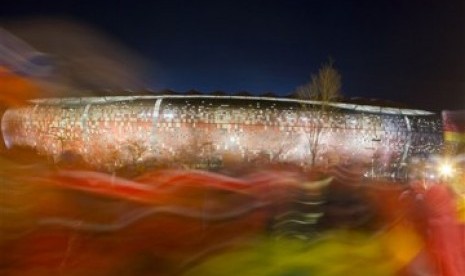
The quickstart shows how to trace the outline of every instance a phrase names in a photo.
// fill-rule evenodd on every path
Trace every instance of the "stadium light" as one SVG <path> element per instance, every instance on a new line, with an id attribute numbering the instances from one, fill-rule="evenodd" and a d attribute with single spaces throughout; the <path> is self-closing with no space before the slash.
<path id="1" fill-rule="evenodd" d="M 446 178 L 450 178 L 454 176 L 456 171 L 454 165 L 448 160 L 442 160 L 438 165 L 438 173 L 440 177 Z"/>

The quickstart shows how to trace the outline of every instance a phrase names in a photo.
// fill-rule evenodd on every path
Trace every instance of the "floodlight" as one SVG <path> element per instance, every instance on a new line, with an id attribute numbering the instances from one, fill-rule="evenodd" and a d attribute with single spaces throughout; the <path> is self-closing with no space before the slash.
<path id="1" fill-rule="evenodd" d="M 455 169 L 453 165 L 452 165 L 450 161 L 445 160 L 440 163 L 438 167 L 438 172 L 441 177 L 448 178 L 452 177 L 455 173 Z"/>

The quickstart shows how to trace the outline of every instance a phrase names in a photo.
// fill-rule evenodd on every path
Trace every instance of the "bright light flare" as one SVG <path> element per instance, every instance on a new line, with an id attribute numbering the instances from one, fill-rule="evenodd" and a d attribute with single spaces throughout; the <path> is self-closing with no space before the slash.
<path id="1" fill-rule="evenodd" d="M 448 161 L 444 161 L 440 163 L 438 168 L 438 172 L 441 177 L 449 178 L 454 176 L 455 172 L 455 169 L 453 165 Z"/>

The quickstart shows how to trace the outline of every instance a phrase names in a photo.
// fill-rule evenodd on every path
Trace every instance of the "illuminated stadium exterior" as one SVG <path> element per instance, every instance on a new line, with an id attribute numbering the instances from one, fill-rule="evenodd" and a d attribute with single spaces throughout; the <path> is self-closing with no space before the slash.
<path id="1" fill-rule="evenodd" d="M 108 169 L 153 160 L 160 162 L 179 162 L 183 159 L 194 158 L 198 164 L 208 165 L 225 162 L 230 159 L 251 161 L 259 159 L 308 165 L 311 159 L 312 140 L 318 135 L 317 150 L 313 151 L 316 164 L 326 165 L 358 159 L 376 165 L 377 173 L 387 174 L 396 169 L 411 156 L 425 156 L 438 153 L 443 143 L 441 118 L 437 115 L 427 111 L 341 103 L 330 103 L 331 111 L 328 116 L 321 116 L 321 102 L 267 97 L 194 95 L 173 95 L 169 96 L 136 96 L 41 99 L 32 101 L 31 105 L 6 111 L 2 119 L 2 131 L 5 143 L 9 147 L 15 145 L 32 147 L 42 154 L 58 159 L 65 151 L 81 155 L 85 161 L 94 166 Z"/>

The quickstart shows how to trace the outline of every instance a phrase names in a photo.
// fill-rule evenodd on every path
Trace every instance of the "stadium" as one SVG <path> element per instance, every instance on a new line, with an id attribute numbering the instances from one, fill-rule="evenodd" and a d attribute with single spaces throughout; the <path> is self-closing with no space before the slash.
<path id="1" fill-rule="evenodd" d="M 324 113 L 321 102 L 285 98 L 244 96 L 186 95 L 155 95 L 151 96 L 123 96 L 38 99 L 23 107 L 7 110 L 2 117 L 2 133 L 7 147 L 22 146 L 31 148 L 57 162 L 65 152 L 78 155 L 92 166 L 109 170 L 128 165 L 153 161 L 165 163 L 182 163 L 189 160 L 191 166 L 198 168 L 221 166 L 231 160 L 253 162 L 288 162 L 304 166 L 317 164 L 322 166 L 358 160 L 371 165 L 371 173 L 377 175 L 388 175 L 398 172 L 410 157 L 424 157 L 439 153 L 443 142 L 441 117 L 437 114 L 421 110 L 342 103 L 328 103 Z"/>

